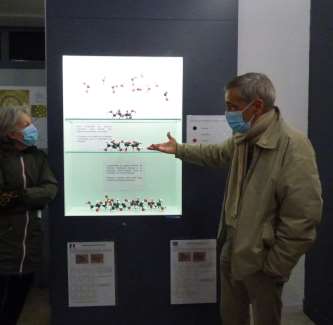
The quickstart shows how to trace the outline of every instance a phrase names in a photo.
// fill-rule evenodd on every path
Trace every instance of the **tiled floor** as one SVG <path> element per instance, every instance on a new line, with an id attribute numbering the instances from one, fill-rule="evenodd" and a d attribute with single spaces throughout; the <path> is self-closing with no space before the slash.
<path id="1" fill-rule="evenodd" d="M 49 325 L 49 317 L 50 313 L 49 304 L 48 289 L 42 289 L 34 288 L 29 294 L 29 295 L 20 319 L 17 325 Z"/>
<path id="2" fill-rule="evenodd" d="M 48 295 L 48 291 L 44 289 L 33 289 L 29 296 L 25 307 L 18 325 L 49 325 L 49 314 Z M 303 314 L 301 310 L 294 309 L 290 309 L 286 308 L 283 313 L 283 318 L 282 325 L 315 325 L 307 316 Z"/>
<path id="3" fill-rule="evenodd" d="M 298 311 L 287 311 L 283 313 L 282 325 L 316 325 L 300 310 Z"/>

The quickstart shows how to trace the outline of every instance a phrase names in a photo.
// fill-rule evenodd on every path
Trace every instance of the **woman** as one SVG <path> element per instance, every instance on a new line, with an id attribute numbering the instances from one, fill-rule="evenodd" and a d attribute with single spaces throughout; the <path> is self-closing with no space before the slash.
<path id="1" fill-rule="evenodd" d="M 38 269 L 41 256 L 42 241 L 40 222 L 41 210 L 55 197 L 57 190 L 57 181 L 49 168 L 45 154 L 36 148 L 35 144 L 38 138 L 38 131 L 32 123 L 30 116 L 25 108 L 0 108 L 0 325 L 12 325 L 16 324 L 24 304 L 25 299 L 33 281 L 34 272 Z"/>

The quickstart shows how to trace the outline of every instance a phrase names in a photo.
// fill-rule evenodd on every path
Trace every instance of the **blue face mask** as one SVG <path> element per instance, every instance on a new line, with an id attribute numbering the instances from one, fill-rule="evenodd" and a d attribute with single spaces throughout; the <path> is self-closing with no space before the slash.
<path id="1" fill-rule="evenodd" d="M 38 139 L 38 131 L 36 127 L 31 123 L 31 124 L 22 130 L 23 136 L 23 143 L 28 146 L 32 146 L 35 145 Z"/>
<path id="2" fill-rule="evenodd" d="M 243 112 L 244 112 L 252 105 L 252 101 L 241 111 L 226 111 L 225 115 L 228 123 L 234 133 L 246 133 L 251 127 L 251 122 L 253 118 L 252 117 L 249 121 L 245 121 L 243 117 Z"/>

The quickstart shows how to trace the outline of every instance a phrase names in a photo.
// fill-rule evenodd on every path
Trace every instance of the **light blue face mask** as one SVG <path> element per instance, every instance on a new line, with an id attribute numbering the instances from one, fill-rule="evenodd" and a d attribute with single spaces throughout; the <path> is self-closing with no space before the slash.
<path id="1" fill-rule="evenodd" d="M 249 121 L 245 121 L 243 117 L 243 113 L 251 106 L 253 102 L 251 102 L 241 111 L 226 111 L 225 115 L 228 123 L 234 133 L 246 133 L 251 127 L 251 122 L 253 118 L 252 117 Z"/>
<path id="2" fill-rule="evenodd" d="M 22 130 L 23 136 L 23 143 L 28 146 L 32 146 L 35 145 L 38 139 L 38 131 L 36 127 L 31 123 L 31 124 Z"/>

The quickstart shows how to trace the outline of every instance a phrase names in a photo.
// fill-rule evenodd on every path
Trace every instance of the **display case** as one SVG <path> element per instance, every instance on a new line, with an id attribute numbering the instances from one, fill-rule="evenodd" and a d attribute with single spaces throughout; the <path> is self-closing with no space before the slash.
<path id="1" fill-rule="evenodd" d="M 124 215 L 128 216 L 145 215 L 182 215 L 182 170 L 181 161 L 170 155 L 148 150 L 148 146 L 153 143 L 165 142 L 167 132 L 171 133 L 177 141 L 182 142 L 182 105 L 183 61 L 178 57 L 131 57 L 63 56 L 63 115 L 64 137 L 64 172 L 65 216 L 73 216 Z"/>

